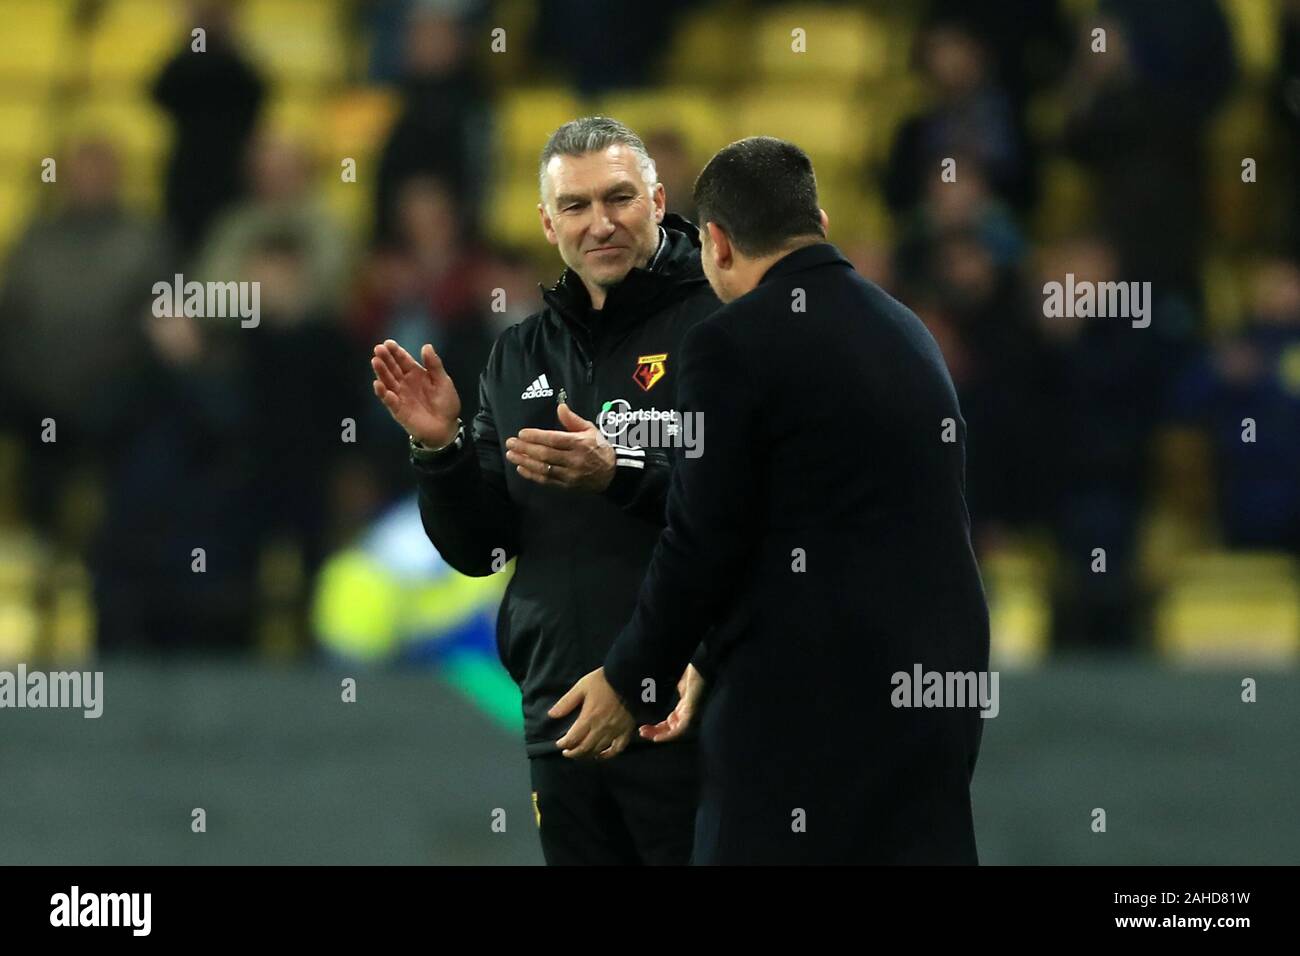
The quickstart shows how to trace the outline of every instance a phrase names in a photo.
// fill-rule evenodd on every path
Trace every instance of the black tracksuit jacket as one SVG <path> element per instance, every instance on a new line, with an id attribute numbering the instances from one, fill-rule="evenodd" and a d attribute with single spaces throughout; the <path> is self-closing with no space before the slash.
<path id="1" fill-rule="evenodd" d="M 413 461 L 418 474 L 420 511 L 427 535 L 447 562 L 466 575 L 484 576 L 501 569 L 505 559 L 516 558 L 516 567 L 498 616 L 497 643 L 501 660 L 522 691 L 527 751 L 530 756 L 556 752 L 555 744 L 577 715 L 556 721 L 545 713 L 582 676 L 600 666 L 616 635 L 631 613 L 652 552 L 664 524 L 666 493 L 675 456 L 665 447 L 628 453 L 613 434 L 619 464 L 610 487 L 602 494 L 542 487 L 519 476 L 505 458 L 505 441 L 526 427 L 561 430 L 555 409 L 562 398 L 580 416 L 595 422 L 608 402 L 617 410 L 676 410 L 677 351 L 682 338 L 694 325 L 720 307 L 701 270 L 696 226 L 671 213 L 663 221 L 661 243 L 647 269 L 635 268 L 608 294 L 603 308 L 595 314 L 579 276 L 567 269 L 553 288 L 543 290 L 544 308 L 499 336 L 480 380 L 480 408 L 465 447 L 425 464 Z M 676 676 L 666 687 L 675 696 Z"/>
<path id="2" fill-rule="evenodd" d="M 975 707 L 919 709 L 895 706 L 893 676 L 902 671 L 982 673 L 989 663 L 988 615 L 964 501 L 965 427 L 954 388 L 935 341 L 914 313 L 858 274 L 832 244 L 819 243 L 796 250 L 772 265 L 755 289 L 714 313 L 687 336 L 678 369 L 682 412 L 707 417 L 705 454 L 678 461 L 668 497 L 666 529 L 650 564 L 637 608 L 605 662 L 606 677 L 639 718 L 657 721 L 666 708 L 639 706 L 642 680 L 673 680 L 710 626 L 708 702 L 700 731 L 703 784 L 694 850 L 696 863 L 976 863 L 970 784 L 985 722 Z"/>

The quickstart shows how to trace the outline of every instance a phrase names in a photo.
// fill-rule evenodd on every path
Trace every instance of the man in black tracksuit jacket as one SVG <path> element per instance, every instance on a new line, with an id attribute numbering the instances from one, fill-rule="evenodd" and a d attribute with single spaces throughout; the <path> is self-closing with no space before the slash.
<path id="1" fill-rule="evenodd" d="M 672 477 L 666 529 L 652 559 L 637 607 L 603 665 L 565 696 L 584 706 L 576 727 L 658 719 L 664 706 L 642 706 L 644 680 L 670 681 L 709 627 L 710 690 L 700 729 L 704 778 L 694 857 L 696 863 L 977 863 L 969 786 L 983 726 L 979 701 L 935 698 L 933 707 L 915 707 L 913 694 L 900 695 L 896 675 L 933 672 L 980 676 L 988 667 L 988 617 L 964 499 L 965 426 L 954 389 L 935 341 L 913 313 L 857 273 L 825 236 L 809 158 L 790 143 L 755 137 L 720 150 L 697 180 L 695 201 L 708 236 L 702 251 L 706 274 L 726 305 L 687 335 L 680 372 L 682 414 L 705 416 L 708 438 L 703 456 L 680 461 Z"/>
<path id="2" fill-rule="evenodd" d="M 689 860 L 698 794 L 697 744 L 692 733 L 668 743 L 649 743 L 634 734 L 619 760 L 579 761 L 564 758 L 556 746 L 573 718 L 552 719 L 546 712 L 575 681 L 598 667 L 631 610 L 664 519 L 666 494 L 674 458 L 665 447 L 632 447 L 621 442 L 637 417 L 662 416 L 676 409 L 677 353 L 684 334 L 720 305 L 701 271 L 697 228 L 660 207 L 647 260 L 606 289 L 602 308 L 595 310 L 585 280 L 569 267 L 552 289 L 543 289 L 544 309 L 500 335 L 480 380 L 480 411 L 456 443 L 434 454 L 412 452 L 419 479 L 419 507 L 427 534 L 444 559 L 460 572 L 478 577 L 499 571 L 511 557 L 517 564 L 500 610 L 497 640 L 501 660 L 522 691 L 526 739 L 543 847 L 548 863 L 685 863 Z M 612 446 L 613 478 L 600 491 L 558 485 L 564 466 L 525 474 L 515 437 L 529 429 L 574 431 L 578 420 L 556 416 L 562 402 L 590 428 L 598 420 L 600 437 Z M 563 161 L 607 176 L 602 149 Z M 548 198 L 555 217 L 582 214 L 567 194 Z M 616 162 L 613 187 L 603 201 L 617 211 L 636 201 L 619 192 Z M 381 345 L 376 390 L 400 422 L 403 418 L 397 398 L 384 396 Z M 624 414 L 611 426 L 600 413 L 609 407 Z M 620 136 L 634 136 L 624 127 L 605 121 Z M 615 141 L 609 156 L 628 154 Z M 593 242 L 617 242 L 619 231 Z M 586 253 L 577 247 L 565 259 Z"/>

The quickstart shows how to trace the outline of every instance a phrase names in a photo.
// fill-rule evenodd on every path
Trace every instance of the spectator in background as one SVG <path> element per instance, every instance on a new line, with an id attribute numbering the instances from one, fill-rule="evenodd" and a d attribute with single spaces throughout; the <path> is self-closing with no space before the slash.
<path id="1" fill-rule="evenodd" d="M 1036 202 L 1038 191 L 1038 151 L 1027 124 L 1028 107 L 1034 96 L 1057 85 L 1069 61 L 1074 35 L 1070 24 L 1062 12 L 1060 3 L 1041 0 L 931 0 L 927 23 L 960 23 L 964 29 L 977 37 L 988 55 L 992 77 L 1008 98 L 1018 138 L 1022 146 L 1024 181 L 1010 198 L 1018 212 L 1027 212 Z"/>
<path id="2" fill-rule="evenodd" d="M 361 0 L 353 7 L 357 29 L 370 37 L 369 57 L 367 67 L 368 82 L 379 84 L 399 83 L 403 75 L 408 22 L 413 10 L 419 8 L 436 11 L 445 16 L 454 17 L 466 28 L 475 29 L 484 26 L 491 8 L 485 0 Z"/>
<path id="3" fill-rule="evenodd" d="M 405 64 L 401 85 L 404 105 L 383 149 L 379 166 L 376 199 L 376 238 L 382 241 L 391 239 L 400 231 L 398 201 L 404 186 L 412 179 L 434 176 L 448 184 L 459 198 L 467 222 L 459 224 L 460 233 L 477 221 L 489 166 L 489 110 L 484 86 L 468 60 L 459 22 L 437 8 L 421 6 L 411 8 L 406 35 Z"/>
<path id="4" fill-rule="evenodd" d="M 175 123 L 174 145 L 166 169 L 165 204 L 168 220 L 185 254 L 193 251 L 216 215 L 242 194 L 241 163 L 265 96 L 265 84 L 234 43 L 230 28 L 230 10 L 222 0 L 200 0 L 190 4 L 185 23 L 206 29 L 206 52 L 193 52 L 190 32 L 186 32 L 183 47 L 166 65 L 152 87 L 153 98 Z"/>
<path id="5" fill-rule="evenodd" d="M 241 347 L 244 382 L 251 413 L 246 420 L 246 433 L 253 460 L 253 496 L 247 507 L 255 514 L 260 544 L 284 539 L 300 554 L 309 573 L 320 564 L 328 545 L 331 492 L 341 462 L 350 452 L 363 453 L 360 418 L 365 405 L 366 379 L 355 371 L 357 353 L 346 341 L 336 307 L 322 308 L 311 294 L 311 265 L 307 247 L 295 233 L 270 236 L 250 251 L 242 272 L 260 285 L 261 325 L 255 330 L 231 330 Z M 355 422 L 356 441 L 344 441 L 345 418 Z"/>
<path id="6" fill-rule="evenodd" d="M 987 51 L 975 34 L 955 20 L 933 24 L 920 34 L 916 52 L 918 65 L 934 99 L 933 106 L 902 124 L 891 149 L 884 186 L 886 201 L 895 213 L 906 213 L 924 198 L 927 181 L 940 175 L 941 160 L 960 155 L 977 161 L 993 193 L 1014 204 L 1027 202 L 1028 169 L 1019 128 L 1009 97 L 997 84 Z M 967 171 L 959 162 L 957 180 Z"/>
<path id="7" fill-rule="evenodd" d="M 47 186 L 60 201 L 54 213 L 38 217 L 18 240 L 9 257 L 0 296 L 0 386 L 4 421 L 30 443 L 28 502 L 38 526 L 50 519 L 73 458 L 93 457 L 105 438 L 116 390 L 141 344 L 137 311 L 150 300 L 152 284 L 171 275 L 166 237 L 158 227 L 126 210 L 122 204 L 120 166 L 116 147 L 107 140 L 93 137 L 75 143 L 64 153 L 58 183 Z M 57 442 L 45 443 L 38 440 L 44 418 L 55 419 Z"/>
<path id="8" fill-rule="evenodd" d="M 1061 555 L 1062 586 L 1055 618 L 1061 643 L 1091 641 L 1104 646 L 1125 647 L 1134 643 L 1138 598 L 1135 561 L 1138 524 L 1148 499 L 1148 448 L 1168 406 L 1172 370 L 1167 352 L 1151 328 L 1133 328 L 1128 318 L 1046 317 L 1040 302 L 1037 314 L 1046 346 L 1033 389 L 1034 402 L 1021 413 L 1032 417 L 1037 442 L 1031 452 L 1042 460 L 1045 487 L 1052 490 L 1047 512 Z M 1073 272 L 1076 282 L 1120 282 L 1118 251 L 1112 243 L 1096 238 L 1084 238 L 1052 246 L 1043 255 L 1037 287 Z M 1092 571 L 1098 547 L 1105 552 L 1105 573 Z"/>
<path id="9" fill-rule="evenodd" d="M 102 650 L 199 651 L 247 648 L 250 642 L 256 550 L 251 475 L 252 455 L 243 438 L 244 424 L 252 410 L 237 369 L 237 354 L 230 334 L 222 337 L 196 319 L 183 316 L 156 318 L 147 307 L 133 318 L 143 343 L 130 372 L 114 384 L 116 424 L 106 454 L 104 519 L 90 554 L 98 619 L 97 646 Z M 202 548 L 203 573 L 194 573 L 195 548 Z M 294 473 L 294 485 L 311 469 L 299 466 Z"/>
<path id="10" fill-rule="evenodd" d="M 533 38 L 535 52 L 570 75 L 580 96 L 595 96 L 612 90 L 643 86 L 652 81 L 652 69 L 673 35 L 680 16 L 695 0 L 659 0 L 653 5 L 653 22 L 640 22 L 646 11 L 625 2 L 592 3 L 587 0 L 540 0 Z"/>
<path id="11" fill-rule="evenodd" d="M 1107 0 L 1102 5 L 1103 16 L 1081 32 L 1074 66 L 1065 91 L 1069 110 L 1064 146 L 1095 175 L 1099 230 L 1115 240 L 1123 280 L 1150 281 L 1159 300 L 1177 297 L 1185 303 L 1180 310 L 1166 302 L 1162 307 L 1168 317 L 1159 334 L 1191 336 L 1200 296 L 1199 263 L 1205 227 L 1205 131 L 1236 76 L 1230 36 L 1217 0 L 1179 0 L 1174 30 L 1169 6 L 1140 0 Z M 1098 25 L 1106 31 L 1106 53 L 1093 52 L 1091 30 Z"/>
<path id="12" fill-rule="evenodd" d="M 1273 258 L 1257 271 L 1253 284 L 1250 316 L 1244 330 L 1213 347 L 1202 361 L 1193 364 L 1180 385 L 1176 410 L 1180 417 L 1207 429 L 1214 448 L 1221 528 L 1226 544 L 1232 547 L 1282 549 L 1300 553 L 1300 299 L 1300 268 L 1293 259 Z M 1254 441 L 1245 441 L 1246 419 L 1254 421 Z"/>
<path id="13" fill-rule="evenodd" d="M 923 296 L 938 276 L 943 263 L 935 258 L 944 237 L 958 232 L 975 236 L 1000 269 L 1015 269 L 1020 263 L 1026 244 L 1020 228 L 1009 209 L 994 195 L 977 158 L 957 154 L 956 159 L 961 172 L 954 182 L 943 182 L 936 171 L 922 183 L 923 192 L 919 202 L 900 221 L 896 265 L 898 276 L 911 296 Z"/>
<path id="14" fill-rule="evenodd" d="M 348 238 L 342 226 L 326 208 L 323 201 L 311 192 L 312 180 L 311 158 L 305 145 L 282 134 L 265 131 L 250 144 L 247 166 L 251 195 L 221 215 L 206 238 L 195 268 L 200 280 L 226 281 L 242 278 L 238 267 L 248 259 L 251 252 L 270 236 L 292 236 L 302 252 L 308 280 L 304 291 L 308 298 L 307 307 L 315 311 L 337 309 L 350 276 Z"/>
<path id="15" fill-rule="evenodd" d="M 927 184 L 925 200 L 903 226 L 898 255 L 898 270 L 906 298 L 918 303 L 917 312 L 939 344 L 956 387 L 968 427 L 967 490 L 975 541 L 979 547 L 989 548 L 1002 531 L 1017 528 L 1040 516 L 1043 498 L 1030 417 L 1023 413 L 1033 404 L 1032 386 L 1042 352 L 1031 301 L 1019 271 L 1025 243 L 1007 209 L 991 195 L 975 161 L 958 159 L 963 172 L 954 183 L 943 183 L 936 174 Z"/>
<path id="16" fill-rule="evenodd" d="M 494 338 L 489 313 L 494 285 L 488 285 L 488 259 L 483 249 L 463 235 L 461 210 L 449 185 L 433 175 L 407 179 L 395 199 L 394 238 L 378 244 L 367 260 L 347 325 L 354 348 L 391 338 L 409 349 L 431 341 L 451 373 L 472 381 L 482 372 Z M 409 472 L 403 451 L 406 437 L 382 407 L 371 401 L 365 411 L 369 428 L 387 437 L 390 454 L 377 454 L 378 467 L 384 468 L 382 484 L 393 492 L 409 490 Z M 477 391 L 471 388 L 463 398 L 464 408 L 472 414 L 477 407 Z"/>

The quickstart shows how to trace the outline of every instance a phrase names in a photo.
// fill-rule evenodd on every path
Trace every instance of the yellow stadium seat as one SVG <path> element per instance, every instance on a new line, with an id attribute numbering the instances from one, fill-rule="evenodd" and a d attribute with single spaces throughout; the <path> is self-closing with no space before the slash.
<path id="1" fill-rule="evenodd" d="M 331 85 L 342 81 L 348 72 L 349 52 L 344 36 L 341 5 L 320 0 L 247 0 L 238 7 L 238 33 L 247 43 L 256 61 L 274 80 L 299 84 Z"/>
<path id="2" fill-rule="evenodd" d="M 513 89 L 506 92 L 499 102 L 496 115 L 500 162 L 510 165 L 530 160 L 535 164 L 548 137 L 561 125 L 584 114 L 579 100 L 563 88 L 534 88 L 530 89 Z"/>
<path id="3" fill-rule="evenodd" d="M 355 88 L 336 97 L 330 105 L 321 147 L 332 158 L 352 157 L 358 159 L 379 154 L 400 111 L 401 100 L 393 91 L 382 88 Z"/>
<path id="4" fill-rule="evenodd" d="M 97 620 L 91 575 L 83 563 L 74 558 L 61 562 L 50 569 L 49 584 L 50 597 L 47 619 L 48 656 L 53 663 L 64 666 L 79 664 L 89 659 L 93 651 L 97 626 Z"/>
<path id="5" fill-rule="evenodd" d="M 99 93 L 110 92 L 116 87 L 138 86 L 151 82 L 171 55 L 183 48 L 188 39 L 181 17 L 182 5 L 166 0 L 113 0 L 104 7 L 102 17 L 95 23 L 89 46 L 87 64 L 91 86 Z"/>
<path id="6" fill-rule="evenodd" d="M 498 181 L 489 192 L 489 206 L 486 217 L 488 231 L 492 239 L 505 244 L 522 246 L 540 252 L 549 247 L 541 228 L 537 207 L 539 199 L 537 178 L 530 175 L 517 175 Z"/>
<path id="7" fill-rule="evenodd" d="M 318 188 L 327 208 L 350 233 L 354 241 L 361 241 L 369 234 L 372 227 L 375 201 L 374 176 L 367 173 L 365 166 L 359 164 L 357 182 L 344 182 L 340 177 L 341 166 L 323 168 Z"/>
<path id="8" fill-rule="evenodd" d="M 1300 582 L 1296 560 L 1284 555 L 1261 552 L 1225 553 L 1211 552 L 1186 558 L 1156 610 L 1156 643 L 1162 655 L 1181 663 L 1294 662 L 1300 655 Z"/>
<path id="9" fill-rule="evenodd" d="M 735 5 L 709 8 L 693 14 L 683 20 L 671 42 L 664 71 L 666 81 L 672 84 L 703 86 L 724 86 L 753 78 L 753 24 L 750 16 L 738 13 Z"/>
<path id="10" fill-rule="evenodd" d="M 894 65 L 902 66 L 912 40 L 905 29 L 860 9 L 802 4 L 795 4 L 767 10 L 757 25 L 755 40 L 755 59 L 761 80 L 767 82 L 816 80 L 851 86 L 887 76 Z"/>
<path id="11" fill-rule="evenodd" d="M 1222 7 L 1230 25 L 1238 62 L 1247 75 L 1255 77 L 1269 77 L 1276 71 L 1280 44 L 1280 6 L 1278 0 L 1224 0 Z"/>
<path id="12" fill-rule="evenodd" d="M 1035 666 L 1042 662 L 1048 651 L 1052 617 L 1050 592 L 1047 583 L 1048 571 L 1029 549 L 1009 548 L 982 557 L 980 564 L 989 606 L 991 647 L 991 667 L 1013 669 Z"/>
<path id="13" fill-rule="evenodd" d="M 45 556 L 38 540 L 29 532 L 20 529 L 0 533 L 0 664 L 8 664 L 23 660 L 31 660 L 37 653 L 41 629 L 37 593 L 45 562 Z"/>
<path id="14" fill-rule="evenodd" d="M 1073 236 L 1087 225 L 1093 205 L 1092 184 L 1085 168 L 1074 160 L 1058 155 L 1045 158 L 1042 164 L 1041 189 L 1043 198 L 1039 201 L 1034 227 L 1035 234 L 1045 241 Z"/>
<path id="15" fill-rule="evenodd" d="M 794 142 L 808 153 L 817 169 L 831 164 L 840 169 L 856 168 L 862 165 L 869 128 L 868 105 L 854 96 L 809 90 L 797 91 L 782 87 L 753 88 L 740 96 L 735 104 L 736 138 L 759 135 L 772 136 Z"/>
<path id="16" fill-rule="evenodd" d="M 733 140 L 730 121 L 724 108 L 713 93 L 687 88 L 668 88 L 655 91 L 612 94 L 600 100 L 595 107 L 595 112 L 617 119 L 635 131 L 644 139 L 658 131 L 671 130 L 681 135 L 691 156 L 701 164 L 720 148 Z"/>
<path id="17" fill-rule="evenodd" d="M 1208 329 L 1216 335 L 1230 334 L 1239 330 L 1243 323 L 1246 311 L 1246 280 L 1241 264 L 1232 257 L 1223 255 L 1210 255 L 1203 260 L 1201 272 L 1202 276 L 1202 287 Z"/>
<path id="18" fill-rule="evenodd" d="M 73 3 L 69 0 L 3 0 L 0 4 L 0 81 L 7 90 L 14 90 L 15 86 L 44 87 L 63 78 L 74 59 L 70 51 Z"/>
<path id="19" fill-rule="evenodd" d="M 6 99 L 0 101 L 0 165 L 31 161 L 34 170 L 37 159 L 53 154 L 55 144 L 50 140 L 44 101 L 40 99 L 25 100 Z"/>

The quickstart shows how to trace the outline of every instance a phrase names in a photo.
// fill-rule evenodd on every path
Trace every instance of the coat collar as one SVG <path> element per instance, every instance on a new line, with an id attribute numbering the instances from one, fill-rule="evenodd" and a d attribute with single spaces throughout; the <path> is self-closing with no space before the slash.
<path id="1" fill-rule="evenodd" d="M 683 286 L 694 286 L 706 282 L 700 265 L 698 229 L 678 214 L 667 214 L 660 227 L 660 241 L 655 253 L 645 268 L 634 267 L 618 285 L 609 290 L 601 315 L 601 326 L 615 327 L 637 319 L 654 310 L 667 297 Z M 584 332 L 589 332 L 590 297 L 581 280 L 573 270 L 566 268 L 556 283 L 549 289 L 542 287 L 542 299 L 558 317 L 571 327 L 575 325 Z"/>
<path id="2" fill-rule="evenodd" d="M 779 277 L 831 264 L 837 264 L 853 268 L 851 264 L 834 245 L 828 242 L 818 242 L 792 251 L 771 265 L 759 280 L 758 285 Z"/>

